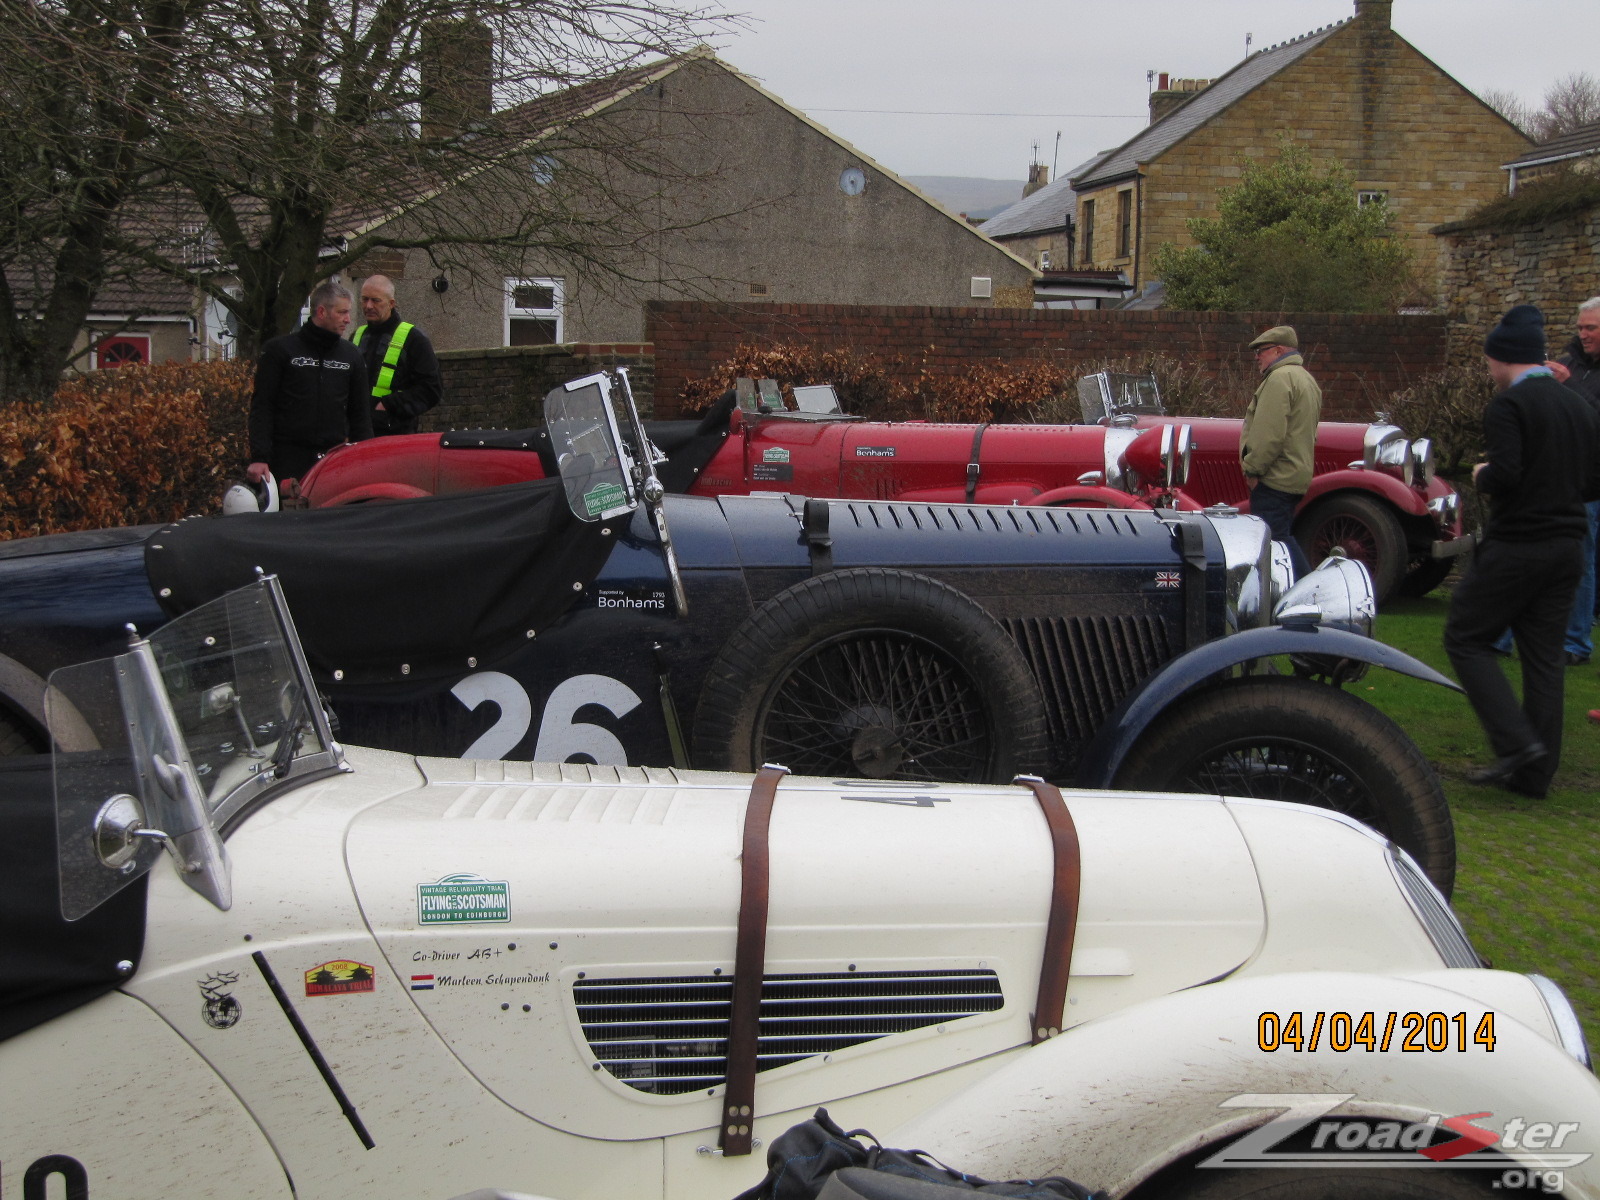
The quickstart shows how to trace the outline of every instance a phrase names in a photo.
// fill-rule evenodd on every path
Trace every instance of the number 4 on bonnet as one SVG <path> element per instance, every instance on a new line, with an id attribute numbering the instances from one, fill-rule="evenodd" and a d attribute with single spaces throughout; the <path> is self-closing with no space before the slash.
<path id="1" fill-rule="evenodd" d="M 1065 1178 L 1051 1177 L 1028 1180 L 991 1181 L 948 1168 L 922 1151 L 885 1148 L 864 1130 L 844 1131 L 820 1107 L 811 1120 L 795 1125 L 774 1140 L 767 1153 L 769 1172 L 760 1183 L 735 1200 L 956 1200 L 949 1189 L 1017 1200 L 1093 1200 L 1095 1193 Z"/>

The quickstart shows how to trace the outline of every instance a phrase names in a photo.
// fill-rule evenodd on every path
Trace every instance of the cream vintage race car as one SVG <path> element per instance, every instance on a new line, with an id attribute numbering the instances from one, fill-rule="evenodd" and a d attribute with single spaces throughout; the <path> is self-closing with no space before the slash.
<path id="1" fill-rule="evenodd" d="M 6 930 L 0 989 L 0 1195 L 25 1197 L 384 1197 L 729 1198 L 761 1177 L 764 1145 L 815 1107 L 994 1178 L 1058 1171 L 1113 1196 L 1242 1195 L 1265 1179 L 1296 1187 L 1307 1169 L 1355 1171 L 1362 1195 L 1450 1195 L 1490 1185 L 1596 1195 L 1600 1096 L 1574 1012 L 1550 980 L 1484 969 L 1446 903 L 1406 853 L 1346 817 L 1298 805 L 1197 796 L 1059 791 L 1037 779 L 991 787 L 637 768 L 426 758 L 338 745 L 273 579 L 269 577 L 174 620 L 118 657 L 56 671 L 47 696 L 55 755 L 1 765 Z"/>

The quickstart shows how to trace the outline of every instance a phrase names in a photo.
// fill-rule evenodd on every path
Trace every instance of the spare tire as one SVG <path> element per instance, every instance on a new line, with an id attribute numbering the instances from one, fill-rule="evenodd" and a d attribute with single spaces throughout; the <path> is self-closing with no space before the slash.
<path id="1" fill-rule="evenodd" d="M 1009 782 L 1015 775 L 1040 772 L 1047 759 L 1048 742 L 1040 689 L 1015 642 L 986 610 L 956 589 L 914 572 L 869 568 L 836 571 L 808 579 L 767 600 L 730 636 L 709 670 L 694 717 L 694 762 L 702 768 L 748 771 L 772 761 L 801 774 L 957 782 Z"/>
<path id="2" fill-rule="evenodd" d="M 1203 687 L 1182 696 L 1143 733 L 1119 769 L 1114 786 L 1124 789 L 1200 793 L 1290 801 L 1331 809 L 1361 821 L 1406 849 L 1445 895 L 1450 896 L 1456 867 L 1456 846 L 1450 810 L 1438 778 L 1414 742 L 1380 710 L 1330 685 L 1289 677 L 1245 677 Z"/>

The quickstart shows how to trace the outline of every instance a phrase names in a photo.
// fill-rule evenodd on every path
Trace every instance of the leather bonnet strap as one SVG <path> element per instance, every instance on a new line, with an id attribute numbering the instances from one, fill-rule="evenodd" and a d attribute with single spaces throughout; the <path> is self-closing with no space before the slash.
<path id="1" fill-rule="evenodd" d="M 1059 788 L 1035 776 L 1017 776 L 1013 783 L 1031 788 L 1046 821 L 1052 841 L 1053 863 L 1052 891 L 1033 1022 L 1032 1044 L 1038 1044 L 1061 1033 L 1079 908 L 1081 881 L 1081 853 L 1075 825 Z"/>
<path id="2" fill-rule="evenodd" d="M 788 771 L 787 767 L 764 765 L 753 779 L 745 816 L 741 862 L 741 886 L 731 1007 L 726 1053 L 726 1084 L 719 1143 L 725 1157 L 751 1154 L 761 995 L 764 970 L 770 877 L 769 831 L 777 784 Z"/>

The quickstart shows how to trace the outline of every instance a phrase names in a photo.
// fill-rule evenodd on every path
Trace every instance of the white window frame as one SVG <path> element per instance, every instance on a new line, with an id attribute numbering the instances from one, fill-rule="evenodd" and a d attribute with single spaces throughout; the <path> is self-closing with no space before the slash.
<path id="1" fill-rule="evenodd" d="M 510 334 L 513 318 L 528 318 L 555 321 L 555 344 L 562 344 L 565 339 L 564 309 L 565 305 L 564 277 L 541 277 L 509 278 L 505 280 L 502 346 L 511 347 Z M 547 309 L 522 308 L 515 305 L 515 291 L 521 287 L 546 287 L 552 290 L 553 305 Z"/>
<path id="2" fill-rule="evenodd" d="M 1362 189 L 1357 191 L 1358 207 L 1365 207 L 1370 204 L 1388 205 L 1388 194 L 1386 190 Z"/>

